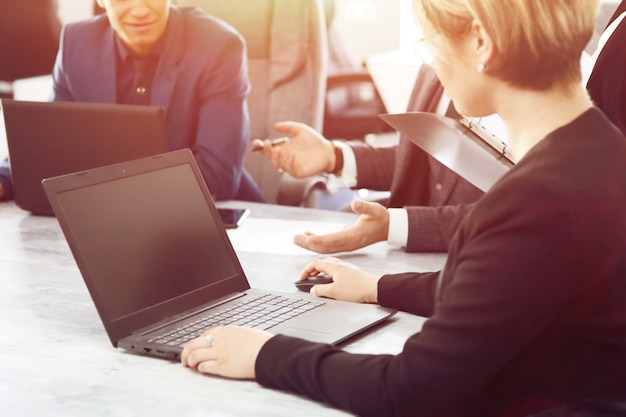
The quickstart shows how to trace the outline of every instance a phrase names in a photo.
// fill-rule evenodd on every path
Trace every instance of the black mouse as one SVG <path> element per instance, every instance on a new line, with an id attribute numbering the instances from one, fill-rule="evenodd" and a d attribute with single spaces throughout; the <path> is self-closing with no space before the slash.
<path id="1" fill-rule="evenodd" d="M 303 280 L 299 280 L 294 283 L 299 290 L 306 292 L 310 292 L 311 287 L 318 284 L 328 284 L 333 282 L 332 278 L 327 275 L 321 274 L 316 275 L 310 275 L 307 279 Z"/>

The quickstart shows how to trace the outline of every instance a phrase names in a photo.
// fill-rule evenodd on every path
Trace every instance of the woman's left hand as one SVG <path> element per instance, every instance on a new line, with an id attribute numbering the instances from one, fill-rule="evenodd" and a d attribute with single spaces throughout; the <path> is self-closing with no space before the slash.
<path id="1" fill-rule="evenodd" d="M 184 366 L 193 368 L 202 373 L 212 374 L 235 379 L 255 379 L 255 363 L 262 346 L 274 335 L 263 331 L 229 325 L 230 326 L 216 327 L 206 331 L 203 335 L 188 342 L 181 355 L 181 361 Z"/>

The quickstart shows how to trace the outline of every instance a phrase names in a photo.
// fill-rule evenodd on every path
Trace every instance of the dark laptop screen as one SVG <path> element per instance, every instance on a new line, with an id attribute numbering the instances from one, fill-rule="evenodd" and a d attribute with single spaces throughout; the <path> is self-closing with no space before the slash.
<path id="1" fill-rule="evenodd" d="M 239 263 L 234 259 L 217 215 L 213 216 L 190 164 L 182 164 L 107 181 L 59 193 L 57 198 L 70 230 L 74 246 L 80 248 L 80 254 L 75 254 L 88 272 L 83 274 L 98 306 L 106 308 L 105 314 L 111 322 L 143 311 L 147 312 L 152 308 L 157 316 L 169 316 L 182 307 L 175 301 L 200 290 L 241 273 Z M 188 299 L 185 307 L 192 307 Z"/>

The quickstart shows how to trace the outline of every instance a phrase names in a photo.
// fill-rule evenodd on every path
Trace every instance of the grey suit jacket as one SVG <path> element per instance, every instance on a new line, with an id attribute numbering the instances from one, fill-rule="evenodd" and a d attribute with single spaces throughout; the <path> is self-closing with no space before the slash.
<path id="1" fill-rule="evenodd" d="M 151 104 L 165 108 L 169 141 L 171 150 L 189 148 L 193 151 L 209 189 L 216 199 L 230 199 L 237 196 L 243 172 L 242 164 L 249 141 L 249 119 L 246 100 L 250 87 L 248 82 L 246 49 L 243 38 L 230 26 L 196 9 L 172 6 L 165 40 L 164 53 L 161 57 L 154 77 Z M 116 103 L 116 36 L 105 15 L 100 15 L 87 20 L 66 25 L 62 34 L 61 44 L 53 72 L 54 84 L 52 100 Z"/>
<path id="2" fill-rule="evenodd" d="M 389 207 L 406 207 L 409 215 L 409 235 L 406 250 L 415 252 L 422 251 L 446 251 L 448 244 L 466 214 L 483 192 L 441 164 L 413 143 L 406 136 L 401 135 L 398 145 L 393 147 L 373 147 L 361 142 L 349 142 L 355 154 L 357 164 L 358 182 L 357 187 L 379 190 L 391 190 Z M 443 94 L 443 89 L 433 68 L 423 64 L 418 74 L 407 111 L 419 111 L 434 112 Z"/>

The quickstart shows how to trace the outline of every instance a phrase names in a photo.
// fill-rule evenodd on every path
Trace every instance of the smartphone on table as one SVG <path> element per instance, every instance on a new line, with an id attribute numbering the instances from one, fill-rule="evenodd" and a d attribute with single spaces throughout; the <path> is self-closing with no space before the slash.
<path id="1" fill-rule="evenodd" d="M 237 228 L 245 219 L 249 214 L 249 209 L 218 208 L 218 212 L 222 221 L 222 222 L 227 229 Z"/>

